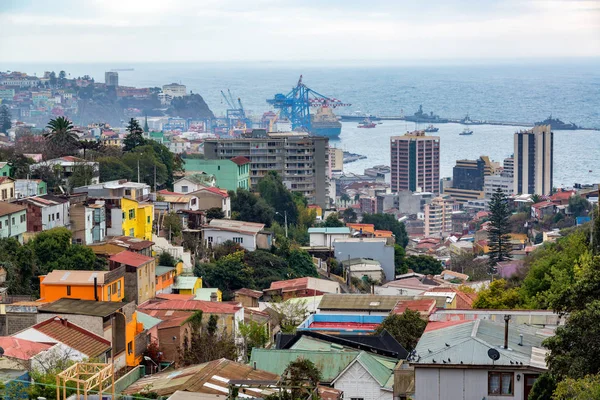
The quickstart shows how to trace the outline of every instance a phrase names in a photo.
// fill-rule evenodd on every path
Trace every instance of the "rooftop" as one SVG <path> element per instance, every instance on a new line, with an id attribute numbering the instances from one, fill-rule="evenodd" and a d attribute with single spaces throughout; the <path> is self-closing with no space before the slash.
<path id="1" fill-rule="evenodd" d="M 175 270 L 175 267 L 163 266 L 160 265 L 155 267 L 155 276 L 161 276 L 167 273 Z"/>
<path id="2" fill-rule="evenodd" d="M 6 202 L 0 202 L 0 216 L 2 216 L 26 210 L 26 207 Z"/>
<path id="3" fill-rule="evenodd" d="M 120 310 L 127 303 L 119 302 L 109 302 L 63 298 L 38 308 L 38 312 L 42 313 L 44 312 L 49 313 L 64 314 L 85 315 L 101 317 L 106 317 Z"/>
<path id="4" fill-rule="evenodd" d="M 94 285 L 94 277 L 97 280 L 97 284 L 102 285 L 105 283 L 104 279 L 105 275 L 109 273 L 109 271 L 95 271 L 73 270 L 53 270 L 44 277 L 43 285 L 67 285 L 65 284 L 74 285 Z"/>
<path id="5" fill-rule="evenodd" d="M 124 264 L 129 266 L 138 267 L 142 266 L 154 260 L 154 258 L 150 257 L 137 253 L 129 251 L 125 251 L 114 255 L 109 258 L 109 261 Z"/>
<path id="6" fill-rule="evenodd" d="M 154 242 L 134 237 L 126 236 L 117 236 L 108 242 L 114 244 L 124 247 L 126 247 L 131 250 L 138 251 L 148 248 L 152 247 L 154 244 Z"/>
<path id="7" fill-rule="evenodd" d="M 427 315 L 431 314 L 435 310 L 436 302 L 434 299 L 418 299 L 414 300 L 405 300 L 399 301 L 391 313 L 397 314 L 401 314 L 408 310 L 418 311 L 420 314 L 429 316 Z"/>
<path id="8" fill-rule="evenodd" d="M 263 292 L 246 288 L 242 288 L 236 291 L 235 290 L 235 294 L 238 294 L 258 299 L 258 298 L 262 297 L 263 293 Z"/>
<path id="9" fill-rule="evenodd" d="M 208 229 L 219 229 L 250 234 L 256 234 L 264 229 L 265 225 L 260 223 L 247 222 L 243 221 L 230 220 L 218 219 L 212 219 L 208 225 Z"/>
<path id="10" fill-rule="evenodd" d="M 215 314 L 234 314 L 241 308 L 237 305 L 228 303 L 194 300 L 160 300 L 158 301 L 149 301 L 138 306 L 138 309 L 143 310 L 168 310 L 191 311 L 195 311 L 200 310 L 206 313 Z"/>
<path id="11" fill-rule="evenodd" d="M 4 350 L 4 357 L 14 358 L 26 361 L 31 359 L 41 352 L 49 350 L 53 345 L 35 342 L 10 336 L 0 337 L 0 345 Z"/>
<path id="12" fill-rule="evenodd" d="M 84 354 L 89 357 L 97 357 L 105 353 L 112 348 L 109 341 L 81 327 L 70 322 L 65 318 L 55 317 L 32 326 L 32 328 Z"/>
<path id="13" fill-rule="evenodd" d="M 345 234 L 349 235 L 350 233 L 350 228 L 348 227 L 325 227 L 323 228 L 310 228 L 308 229 L 308 233 L 315 233 L 334 234 Z"/>
<path id="14" fill-rule="evenodd" d="M 193 290 L 199 278 L 194 276 L 178 276 L 176 279 L 175 283 L 173 285 L 173 289 Z"/>
<path id="15" fill-rule="evenodd" d="M 196 291 L 195 300 L 211 301 L 211 297 L 213 293 L 218 293 L 219 289 L 217 288 L 200 288 Z"/>
<path id="16" fill-rule="evenodd" d="M 319 309 L 324 310 L 345 310 L 368 311 L 378 311 L 389 312 L 395 307 L 399 300 L 404 298 L 401 296 L 382 295 L 362 294 L 325 294 L 319 306 Z"/>
<path id="17" fill-rule="evenodd" d="M 157 318 L 154 317 L 140 311 L 138 311 L 137 314 L 137 322 L 142 323 L 145 330 L 148 330 L 161 323 L 162 321 L 161 319 Z"/>
<path id="18" fill-rule="evenodd" d="M 237 156 L 232 158 L 229 160 L 240 166 L 243 165 L 250 163 L 250 161 L 248 158 L 241 156 Z"/>

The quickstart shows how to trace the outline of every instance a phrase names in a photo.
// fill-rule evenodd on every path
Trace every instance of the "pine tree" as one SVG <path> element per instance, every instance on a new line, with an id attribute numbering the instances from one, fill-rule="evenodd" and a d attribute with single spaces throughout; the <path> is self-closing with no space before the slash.
<path id="1" fill-rule="evenodd" d="M 143 130 L 146 134 L 147 133 L 149 132 L 149 128 L 147 118 L 147 114 L 145 117 L 145 121 Z"/>
<path id="2" fill-rule="evenodd" d="M 0 132 L 6 133 L 11 127 L 12 126 L 11 119 L 11 115 L 9 110 L 7 106 L 3 104 L 0 108 Z"/>
<path id="3" fill-rule="evenodd" d="M 493 194 L 489 207 L 491 212 L 490 221 L 491 222 L 488 234 L 488 241 L 490 249 L 489 256 L 489 263 L 492 273 L 496 265 L 499 262 L 511 259 L 510 252 L 512 248 L 510 242 L 510 227 L 509 222 L 510 212 L 506 196 L 499 187 Z"/>
<path id="4" fill-rule="evenodd" d="M 143 136 L 143 131 L 139 124 L 137 120 L 133 118 L 131 118 L 128 125 L 126 129 L 129 133 L 125 138 L 123 144 L 124 142 L 124 151 L 128 152 L 139 146 L 145 145 L 146 141 Z"/>

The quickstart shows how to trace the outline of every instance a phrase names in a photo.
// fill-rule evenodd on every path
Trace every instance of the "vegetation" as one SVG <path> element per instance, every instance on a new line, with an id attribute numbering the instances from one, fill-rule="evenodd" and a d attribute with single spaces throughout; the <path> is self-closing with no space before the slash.
<path id="1" fill-rule="evenodd" d="M 46 127 L 49 131 L 44 134 L 44 136 L 47 140 L 49 156 L 51 158 L 74 154 L 79 147 L 78 136 L 73 129 L 74 127 L 71 121 L 62 116 L 55 119 L 51 119 Z"/>
<path id="2" fill-rule="evenodd" d="M 276 172 L 271 171 L 258 182 L 257 189 L 260 197 L 276 211 L 283 215 L 283 214 L 287 214 L 287 223 L 294 226 L 298 220 L 298 210 L 292 194 L 283 184 L 282 180 Z"/>
<path id="3" fill-rule="evenodd" d="M 340 215 L 337 213 L 330 213 L 325 220 L 323 224 L 324 227 L 342 227 L 344 226 L 344 222 L 340 219 Z"/>
<path id="4" fill-rule="evenodd" d="M 184 339 L 184 344 L 182 349 L 180 349 L 182 364 L 187 365 L 199 364 L 217 359 L 224 358 L 235 360 L 237 357 L 237 348 L 233 336 L 224 329 L 219 332 L 217 327 L 219 318 L 215 315 L 211 315 L 207 323 L 203 325 L 203 315 L 202 311 L 197 311 L 186 321 L 190 323 L 192 330 L 191 340 Z"/>
<path id="5" fill-rule="evenodd" d="M 299 301 L 289 301 L 281 302 L 281 301 L 272 303 L 272 307 L 276 312 L 278 317 L 277 322 L 280 326 L 283 333 L 294 333 L 297 327 L 306 317 L 308 313 L 307 302 L 306 300 L 301 300 Z"/>
<path id="6" fill-rule="evenodd" d="M 267 227 L 271 226 L 275 212 L 275 211 L 264 199 L 257 196 L 244 189 L 238 189 L 236 192 L 232 191 L 229 192 L 233 219 L 241 220 L 251 222 L 264 223 Z"/>
<path id="7" fill-rule="evenodd" d="M 0 108 L 0 132 L 5 133 L 9 130 L 12 126 L 11 120 L 12 118 L 11 114 L 7 105 L 3 104 Z"/>
<path id="8" fill-rule="evenodd" d="M 422 255 L 416 256 L 412 255 L 404 258 L 403 265 L 405 266 L 406 270 L 410 269 L 417 273 L 428 275 L 437 275 L 441 273 L 443 269 L 443 267 L 440 261 L 430 256 Z"/>
<path id="9" fill-rule="evenodd" d="M 508 201 L 505 195 L 499 187 L 493 194 L 490 202 L 489 207 L 491 213 L 490 218 L 490 226 L 488 240 L 490 249 L 489 256 L 489 264 L 491 268 L 494 268 L 498 262 L 509 260 L 511 248 L 510 239 L 510 227 L 509 223 L 510 211 L 508 205 Z"/>
<path id="10" fill-rule="evenodd" d="M 473 308 L 482 309 L 510 309 L 517 308 L 523 303 L 518 289 L 510 287 L 504 279 L 500 279 L 491 282 L 489 288 L 481 290 L 473 304 Z"/>
<path id="11" fill-rule="evenodd" d="M 169 253 L 165 251 L 164 251 L 160 253 L 158 261 L 158 265 L 171 267 L 175 267 L 177 264 L 177 260 Z"/>
<path id="12" fill-rule="evenodd" d="M 578 379 L 568 378 L 558 384 L 552 398 L 555 400 L 585 400 L 600 399 L 600 374 L 595 374 L 593 375 L 589 375 Z"/>
<path id="13" fill-rule="evenodd" d="M 381 324 L 377 328 L 374 333 L 379 335 L 384 329 L 391 335 L 408 351 L 412 351 L 416 346 L 427 325 L 427 321 L 420 316 L 419 312 L 407 309 L 403 314 L 391 314 L 383 320 Z"/>
<path id="14" fill-rule="evenodd" d="M 342 212 L 341 216 L 346 223 L 356 223 L 357 221 L 357 215 L 353 208 L 347 208 Z"/>
<path id="15" fill-rule="evenodd" d="M 393 232 L 395 239 L 397 244 L 401 245 L 402 247 L 406 247 L 408 243 L 408 236 L 404 224 L 398 221 L 393 215 L 389 214 L 378 214 L 364 214 L 361 222 L 367 224 L 373 224 L 376 230 L 387 230 Z"/>
<path id="16" fill-rule="evenodd" d="M 239 331 L 244 341 L 242 354 L 246 363 L 250 357 L 253 348 L 264 348 L 268 342 L 269 338 L 267 326 L 258 323 L 254 321 L 250 321 L 247 323 L 241 322 L 239 325 Z"/>
<path id="17" fill-rule="evenodd" d="M 405 261 L 405 251 L 403 247 L 395 243 L 394 248 L 394 254 L 395 274 L 397 275 L 404 274 L 408 272 L 408 267 Z"/>

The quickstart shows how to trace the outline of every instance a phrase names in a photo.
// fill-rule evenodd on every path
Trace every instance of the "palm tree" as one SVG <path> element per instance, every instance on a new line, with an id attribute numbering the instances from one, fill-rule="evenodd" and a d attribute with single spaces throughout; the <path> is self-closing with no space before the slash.
<path id="1" fill-rule="evenodd" d="M 347 206 L 347 202 L 349 202 L 351 200 L 348 194 L 347 193 L 343 193 L 340 198 L 340 202 L 341 201 L 343 202 L 345 207 Z"/>
<path id="2" fill-rule="evenodd" d="M 52 148 L 59 156 L 71 154 L 74 150 L 78 148 L 78 136 L 73 129 L 73 124 L 66 117 L 60 116 L 55 119 L 51 119 L 46 127 L 49 131 L 43 134 Z"/>
<path id="3" fill-rule="evenodd" d="M 86 151 L 89 150 L 99 150 L 101 146 L 101 144 L 99 140 L 82 140 L 78 142 L 79 149 L 83 149 L 83 157 L 85 160 L 86 156 Z"/>

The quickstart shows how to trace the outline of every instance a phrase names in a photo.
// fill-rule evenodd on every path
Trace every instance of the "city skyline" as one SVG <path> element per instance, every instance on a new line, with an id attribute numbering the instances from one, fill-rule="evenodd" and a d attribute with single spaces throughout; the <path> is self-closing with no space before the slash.
<path id="1" fill-rule="evenodd" d="M 596 1 L 518 1 L 478 2 L 472 1 L 428 2 L 426 6 L 402 2 L 328 2 L 327 6 L 312 0 L 298 4 L 267 0 L 248 2 L 187 1 L 89 1 L 85 3 L 68 0 L 53 2 L 8 0 L 0 3 L 0 24 L 3 37 L 0 47 L 5 62 L 57 61 L 76 62 L 119 61 L 128 62 L 187 61 L 286 61 L 317 60 L 329 62 L 354 60 L 364 62 L 442 62 L 476 60 L 506 60 L 545 58 L 600 58 L 600 4 Z"/>

